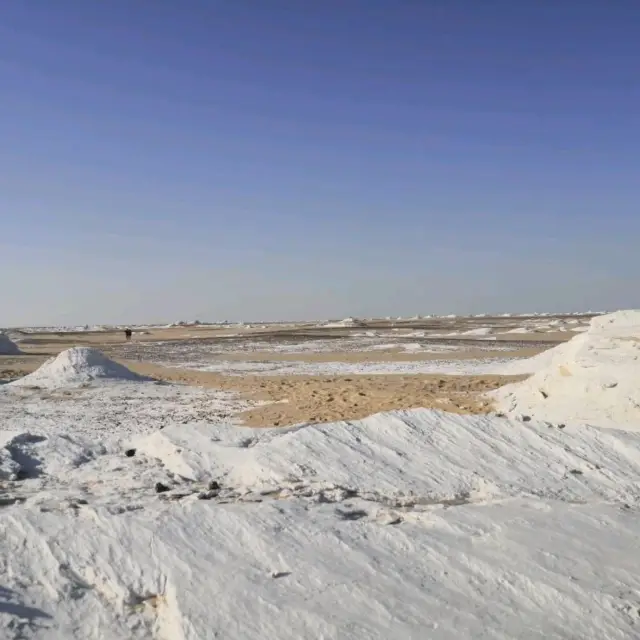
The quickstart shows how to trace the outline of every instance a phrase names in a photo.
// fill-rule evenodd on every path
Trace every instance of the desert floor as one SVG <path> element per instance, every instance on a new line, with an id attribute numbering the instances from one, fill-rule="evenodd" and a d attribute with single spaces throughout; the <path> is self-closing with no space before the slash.
<path id="1" fill-rule="evenodd" d="M 232 391 L 258 405 L 238 416 L 247 426 L 283 426 L 300 423 L 358 419 L 382 411 L 419 407 L 436 408 L 458 413 L 484 413 L 491 408 L 481 394 L 522 377 L 482 372 L 497 363 L 535 355 L 576 334 L 590 319 L 586 317 L 557 316 L 533 317 L 495 317 L 359 322 L 353 326 L 321 326 L 308 323 L 285 325 L 193 326 L 135 329 L 132 341 L 127 343 L 122 330 L 13 333 L 24 355 L 0 357 L 0 380 L 14 379 L 38 368 L 47 358 L 67 348 L 80 345 L 95 346 L 133 370 L 163 380 Z"/>

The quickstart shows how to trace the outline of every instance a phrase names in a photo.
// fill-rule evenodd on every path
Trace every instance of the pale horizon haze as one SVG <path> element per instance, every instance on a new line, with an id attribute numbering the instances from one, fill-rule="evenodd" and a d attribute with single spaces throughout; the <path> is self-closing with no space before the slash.
<path id="1" fill-rule="evenodd" d="M 102 3 L 79 0 L 7 0 L 0 9 L 0 326 L 144 323 L 177 321 L 267 320 L 618 309 L 640 307 L 640 214 L 637 197 L 640 190 L 640 4 L 636 0 L 563 2 L 364 0 L 305 2 L 290 0 L 114 0 Z"/>

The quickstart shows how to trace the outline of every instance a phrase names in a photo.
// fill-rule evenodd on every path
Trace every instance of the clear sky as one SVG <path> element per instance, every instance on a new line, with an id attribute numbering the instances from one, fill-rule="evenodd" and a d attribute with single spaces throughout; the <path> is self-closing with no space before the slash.
<path id="1" fill-rule="evenodd" d="M 636 0 L 321 0 L 5 0 L 0 7 L 0 325 L 173 321 L 179 319 L 238 320 L 640 307 L 640 2 Z"/>

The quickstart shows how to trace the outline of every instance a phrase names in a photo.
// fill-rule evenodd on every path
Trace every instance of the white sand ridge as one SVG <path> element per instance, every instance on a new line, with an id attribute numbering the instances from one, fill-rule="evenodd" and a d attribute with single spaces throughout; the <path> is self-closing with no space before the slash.
<path id="1" fill-rule="evenodd" d="M 87 637 L 203 640 L 218 637 L 258 640 L 264 637 L 391 640 L 409 638 L 555 638 L 576 637 L 588 639 L 636 637 L 640 565 L 637 552 L 639 494 L 639 435 L 591 428 L 560 429 L 485 416 L 456 416 L 422 409 L 377 415 L 362 421 L 282 430 L 237 430 L 221 425 L 175 424 L 119 448 L 84 439 L 78 434 L 5 434 L 7 473 L 24 479 L 13 481 L 0 514 L 0 570 L 4 577 L 0 594 L 0 635 L 8 640 Z M 125 446 L 138 447 L 132 458 L 125 455 Z M 168 490 L 157 494 L 154 486 L 159 480 Z"/>

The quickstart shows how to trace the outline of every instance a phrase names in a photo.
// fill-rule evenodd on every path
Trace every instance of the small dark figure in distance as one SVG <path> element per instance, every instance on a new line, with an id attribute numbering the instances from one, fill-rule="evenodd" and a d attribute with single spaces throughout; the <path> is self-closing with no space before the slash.
<path id="1" fill-rule="evenodd" d="M 125 336 L 127 341 L 130 341 L 132 336 L 132 330 L 128 328 L 125 331 Z"/>

